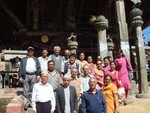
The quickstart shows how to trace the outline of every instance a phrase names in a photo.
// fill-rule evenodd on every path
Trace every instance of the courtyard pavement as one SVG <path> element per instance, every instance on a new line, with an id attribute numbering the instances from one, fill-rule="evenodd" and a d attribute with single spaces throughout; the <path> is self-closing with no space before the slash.
<path id="1" fill-rule="evenodd" d="M 129 104 L 125 105 L 127 106 L 121 105 L 120 108 L 120 113 L 150 113 L 150 98 L 146 99 L 143 99 L 135 98 L 135 95 L 131 95 L 133 96 L 129 96 Z M 20 93 L 22 90 L 22 88 L 8 88 L 8 87 L 7 85 L 5 89 L 2 89 L 1 84 L 0 82 L 0 98 L 12 98 L 16 96 L 17 94 L 15 93 Z M 33 113 L 32 110 L 32 109 L 27 110 L 29 111 L 24 111 L 24 113 Z"/>

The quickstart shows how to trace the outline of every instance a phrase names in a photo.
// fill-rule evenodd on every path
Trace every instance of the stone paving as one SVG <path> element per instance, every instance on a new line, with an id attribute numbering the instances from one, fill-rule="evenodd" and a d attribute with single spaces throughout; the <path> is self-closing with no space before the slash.
<path id="1" fill-rule="evenodd" d="M 121 105 L 120 109 L 120 113 L 150 113 L 150 98 L 148 99 L 141 99 L 135 98 L 135 95 L 131 95 L 133 96 L 129 96 L 129 104 L 125 106 L 123 105 Z M 1 83 L 0 86 L 0 99 L 4 98 L 8 98 L 11 99 L 15 97 L 15 95 L 16 97 L 18 92 L 19 94 L 22 90 L 22 88 L 9 88 L 7 87 L 4 89 L 1 88 Z M 28 110 L 23 112 L 24 113 L 33 113 L 31 108 L 29 109 Z M 0 112 L 0 113 L 4 113 L 5 112 Z"/>
<path id="2" fill-rule="evenodd" d="M 150 99 L 138 99 L 131 104 L 125 106 L 121 106 L 120 111 L 120 113 L 150 113 Z"/>

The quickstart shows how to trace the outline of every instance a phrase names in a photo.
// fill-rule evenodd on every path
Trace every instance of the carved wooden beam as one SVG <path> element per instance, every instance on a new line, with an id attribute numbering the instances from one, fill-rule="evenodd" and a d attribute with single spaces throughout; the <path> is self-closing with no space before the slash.
<path id="1" fill-rule="evenodd" d="M 14 24 L 15 22 L 15 24 L 19 31 L 23 31 L 26 32 L 27 30 L 23 24 L 21 22 L 13 13 L 2 0 L 0 0 L 0 7 L 8 16 L 6 19 L 9 17 L 11 18 L 9 19 L 11 19 Z M 11 27 L 11 26 L 10 25 L 10 27 Z"/>
<path id="2" fill-rule="evenodd" d="M 82 11 L 84 3 L 84 0 L 81 0 L 81 3 L 79 12 L 77 20 L 77 25 L 80 21 L 80 18 Z"/>

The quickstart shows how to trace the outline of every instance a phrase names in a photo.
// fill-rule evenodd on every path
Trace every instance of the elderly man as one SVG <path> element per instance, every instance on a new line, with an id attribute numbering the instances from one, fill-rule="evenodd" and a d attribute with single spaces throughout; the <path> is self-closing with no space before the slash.
<path id="1" fill-rule="evenodd" d="M 82 69 L 83 69 L 83 73 L 81 77 L 81 81 L 82 85 L 83 89 L 82 87 L 83 91 L 83 92 L 88 90 L 89 88 L 89 84 L 88 83 L 91 76 L 92 78 L 92 75 L 90 73 L 89 65 L 84 65 Z"/>
<path id="2" fill-rule="evenodd" d="M 83 113 L 107 113 L 106 108 L 106 103 L 102 92 L 101 91 L 96 89 L 96 87 L 97 81 L 95 77 L 91 77 L 89 80 L 89 90 L 85 92 L 84 93 L 82 97 L 82 107 Z"/>
<path id="3" fill-rule="evenodd" d="M 61 71 L 64 67 L 65 63 L 69 61 L 70 51 L 71 50 L 66 49 L 64 52 L 64 57 L 63 55 L 61 66 L 62 66 L 61 69 Z"/>
<path id="4" fill-rule="evenodd" d="M 55 65 L 55 62 L 53 60 L 49 60 L 51 61 L 48 61 L 47 65 L 48 63 L 48 83 L 52 85 L 54 92 L 56 91 L 56 90 L 63 82 L 61 78 L 59 73 L 54 69 Z"/>
<path id="5" fill-rule="evenodd" d="M 76 88 L 77 100 L 78 104 L 77 108 L 78 112 L 79 113 L 81 112 L 81 108 L 80 110 L 81 107 L 80 108 L 81 105 L 81 97 L 83 93 L 82 87 L 83 88 L 82 86 L 81 79 L 77 77 L 77 74 L 78 72 L 76 68 L 72 68 L 71 71 L 71 80 L 70 85 L 75 87 Z"/>
<path id="6" fill-rule="evenodd" d="M 71 80 L 70 85 L 75 87 L 76 88 L 77 100 L 78 101 L 79 101 L 83 93 L 82 89 L 83 87 L 82 86 L 81 79 L 77 77 L 78 72 L 76 68 L 72 68 L 71 71 Z"/>
<path id="7" fill-rule="evenodd" d="M 53 60 L 55 63 L 55 70 L 60 73 L 61 73 L 61 68 L 62 56 L 59 55 L 61 50 L 62 49 L 58 46 L 55 46 L 54 49 L 54 54 L 52 54 L 48 57 L 48 61 Z"/>
<path id="8" fill-rule="evenodd" d="M 62 74 L 65 75 L 67 73 L 71 74 L 70 73 L 72 68 L 77 68 L 78 74 L 79 76 L 80 72 L 80 70 L 79 63 L 78 65 L 75 61 L 76 59 L 76 55 L 75 54 L 71 54 L 69 57 L 69 61 L 64 64 L 64 68 L 62 70 Z"/>
<path id="9" fill-rule="evenodd" d="M 42 74 L 41 78 L 41 82 L 39 83 L 37 83 L 34 85 L 32 97 L 32 101 L 33 113 L 54 113 L 55 107 L 55 98 L 52 86 L 51 85 L 47 83 L 48 75 L 47 71 L 43 71 Z"/>
<path id="10" fill-rule="evenodd" d="M 37 58 L 33 56 L 34 52 L 34 48 L 32 47 L 28 47 L 28 51 L 27 49 L 28 55 L 21 60 L 19 70 L 18 76 L 19 75 L 21 83 L 24 79 L 23 89 L 25 98 L 27 99 L 27 103 L 25 104 L 25 108 L 23 109 L 27 110 L 28 107 L 31 106 L 31 97 L 34 84 L 38 81 L 39 81 L 41 73 L 40 63 L 39 62 L 38 58 Z"/>
<path id="11" fill-rule="evenodd" d="M 77 113 L 77 98 L 76 91 L 75 87 L 71 86 L 70 87 L 70 83 L 71 79 L 70 76 L 66 74 L 63 79 L 63 86 L 58 88 L 56 91 L 56 112 L 59 113 Z"/>
<path id="12" fill-rule="evenodd" d="M 42 52 L 42 56 L 38 58 L 40 63 L 41 69 L 41 71 L 44 71 L 48 69 L 47 65 L 48 59 L 48 51 L 44 49 Z"/>

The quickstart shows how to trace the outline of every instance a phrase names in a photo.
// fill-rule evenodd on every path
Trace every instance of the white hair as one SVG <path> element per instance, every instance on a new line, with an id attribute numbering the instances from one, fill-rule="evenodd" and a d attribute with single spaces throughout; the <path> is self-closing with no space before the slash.
<path id="1" fill-rule="evenodd" d="M 89 83 L 93 78 L 96 82 L 97 84 L 97 80 L 93 75 L 91 78 L 90 76 Z"/>
<path id="2" fill-rule="evenodd" d="M 43 76 L 43 74 L 47 74 L 48 76 L 48 72 L 46 70 L 41 72 L 41 76 Z"/>
<path id="3" fill-rule="evenodd" d="M 54 46 L 54 50 L 59 49 L 60 50 L 61 49 L 60 46 Z"/>
<path id="4" fill-rule="evenodd" d="M 82 69 L 85 69 L 83 68 L 88 67 L 89 70 L 89 66 L 90 65 L 86 64 L 84 65 L 83 65 Z"/>

